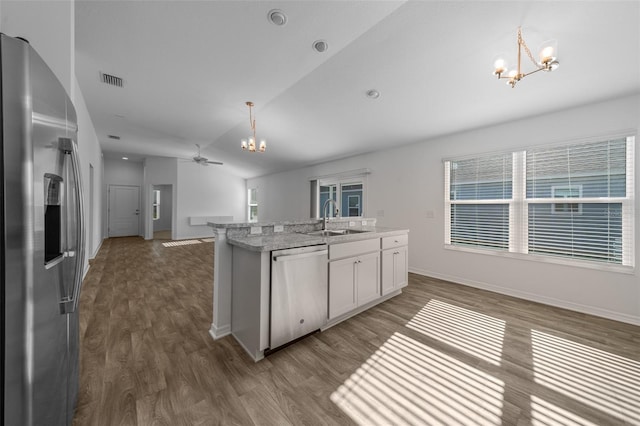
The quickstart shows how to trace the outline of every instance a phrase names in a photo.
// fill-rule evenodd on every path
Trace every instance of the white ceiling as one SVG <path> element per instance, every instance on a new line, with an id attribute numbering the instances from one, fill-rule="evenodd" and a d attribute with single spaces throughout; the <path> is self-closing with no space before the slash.
<path id="1" fill-rule="evenodd" d="M 394 146 L 423 141 L 441 135 L 554 111 L 640 91 L 640 2 L 636 1 L 359 1 L 98 1 L 76 0 L 76 73 L 105 156 L 139 159 L 149 156 L 189 157 L 196 154 L 195 143 L 203 146 L 203 155 L 223 163 L 227 171 L 248 178 Z M 551 38 L 558 39 L 560 68 L 552 73 L 539 73 L 524 79 L 513 90 L 491 74 L 494 56 L 503 51 L 515 62 L 517 26 L 535 55 L 541 42 Z M 267 139 L 267 153 L 251 154 L 241 151 L 239 141 L 250 133 L 247 100 L 256 103 L 257 137 Z M 278 27 L 268 21 L 267 14 L 272 9 L 282 9 L 288 17 L 287 25 Z M 124 88 L 111 87 L 100 82 L 100 71 L 124 78 Z M 311 48 L 314 40 L 327 40 L 329 50 L 321 55 Z M 382 93 L 376 101 L 364 96 L 370 88 Z M 107 138 L 109 134 L 121 136 L 119 141 Z M 523 57 L 526 70 L 533 66 Z"/>

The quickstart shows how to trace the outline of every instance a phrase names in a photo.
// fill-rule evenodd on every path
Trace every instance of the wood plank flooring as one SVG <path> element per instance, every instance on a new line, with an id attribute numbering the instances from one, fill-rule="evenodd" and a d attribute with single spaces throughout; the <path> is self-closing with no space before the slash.
<path id="1" fill-rule="evenodd" d="M 81 333 L 81 368 L 80 391 L 74 425 L 344 425 L 446 424 L 499 425 L 640 425 L 640 327 L 555 308 L 412 274 L 403 294 L 322 333 L 315 334 L 254 364 L 230 335 L 215 342 L 208 334 L 212 313 L 213 243 L 163 247 L 163 241 L 145 241 L 139 237 L 106 239 L 85 280 L 80 303 Z"/>

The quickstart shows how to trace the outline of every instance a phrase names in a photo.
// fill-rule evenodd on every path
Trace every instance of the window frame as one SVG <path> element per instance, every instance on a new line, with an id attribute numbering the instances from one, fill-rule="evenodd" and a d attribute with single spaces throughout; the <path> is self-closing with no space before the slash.
<path id="1" fill-rule="evenodd" d="M 247 188 L 247 223 L 257 223 L 259 215 L 258 198 L 258 187 L 253 187 L 251 188 Z M 255 208 L 255 217 L 253 220 L 251 213 L 253 208 Z M 252 191 L 254 192 L 255 198 L 252 197 Z"/>
<path id="2" fill-rule="evenodd" d="M 629 274 L 635 273 L 635 255 L 636 245 L 634 223 L 635 191 L 635 144 L 636 136 L 629 131 L 622 134 L 585 140 L 550 144 L 549 147 L 594 142 L 603 142 L 618 139 L 626 139 L 626 197 L 584 197 L 580 189 L 580 198 L 575 198 L 575 203 L 580 205 L 593 203 L 602 204 L 621 204 L 622 218 L 622 239 L 621 246 L 628 248 L 622 251 L 622 263 L 618 264 L 534 253 L 529 253 L 528 241 L 529 237 L 529 206 L 533 204 L 553 204 L 557 198 L 526 198 L 526 156 L 527 148 L 509 151 L 514 157 L 512 199 L 501 201 L 509 204 L 509 251 L 497 250 L 485 247 L 477 247 L 451 244 L 451 205 L 450 192 L 451 162 L 467 158 L 479 158 L 493 154 L 487 153 L 459 158 L 444 159 L 444 196 L 445 214 L 444 221 L 445 235 L 444 248 L 450 250 L 544 262 Z M 479 200 L 466 201 L 462 203 L 473 203 Z M 569 215 L 569 211 L 556 214 Z M 481 203 L 497 200 L 480 200 Z"/>
<path id="3" fill-rule="evenodd" d="M 161 193 L 161 190 L 157 190 L 155 189 L 153 190 L 152 199 L 152 220 L 159 220 L 160 218 Z"/>
<path id="4" fill-rule="evenodd" d="M 568 185 L 551 185 L 551 199 L 555 201 L 556 200 L 564 200 L 561 202 L 551 202 L 551 214 L 556 215 L 582 215 L 582 209 L 583 203 L 572 202 L 564 201 L 575 198 L 579 199 L 583 198 L 583 188 L 582 184 L 572 184 Z M 558 197 L 556 194 L 557 190 L 562 189 L 567 189 L 570 191 L 575 188 L 579 189 L 578 190 L 578 196 L 574 197 L 571 196 L 567 197 Z M 558 211 L 557 208 L 558 205 L 562 205 L 567 206 L 577 205 L 577 212 L 570 209 L 564 211 Z"/>
<path id="5" fill-rule="evenodd" d="M 320 205 L 321 193 L 320 188 L 324 186 L 331 186 L 335 185 L 335 199 L 337 203 L 339 211 L 337 217 L 348 219 L 346 218 L 360 219 L 364 217 L 364 213 L 367 197 L 367 174 L 365 173 L 347 176 L 339 176 L 320 178 L 316 178 L 317 190 L 315 203 L 316 207 L 315 218 L 323 218 L 322 205 Z M 347 202 L 347 206 L 342 206 L 343 186 L 348 186 L 350 185 L 362 185 L 362 193 L 360 197 L 359 211 L 360 215 L 358 216 L 344 216 L 344 212 L 349 213 L 348 200 Z M 332 213 L 329 217 L 335 217 Z"/>

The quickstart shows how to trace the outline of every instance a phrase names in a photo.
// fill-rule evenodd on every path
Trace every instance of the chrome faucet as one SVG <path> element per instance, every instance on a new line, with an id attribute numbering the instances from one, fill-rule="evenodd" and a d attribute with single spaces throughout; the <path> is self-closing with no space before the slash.
<path id="1" fill-rule="evenodd" d="M 336 217 L 339 211 L 338 206 L 335 200 L 331 198 L 330 198 L 325 201 L 325 202 L 323 206 L 323 230 L 326 230 L 327 225 L 328 221 L 327 213 L 327 207 L 328 207 L 330 203 L 333 203 L 335 207 L 335 213 Z"/>

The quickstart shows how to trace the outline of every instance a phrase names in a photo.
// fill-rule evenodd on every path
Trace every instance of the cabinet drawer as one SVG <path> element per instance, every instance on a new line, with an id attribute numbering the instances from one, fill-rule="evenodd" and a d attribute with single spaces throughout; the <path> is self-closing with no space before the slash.
<path id="1" fill-rule="evenodd" d="M 353 256 L 380 250 L 380 238 L 376 238 L 372 239 L 342 243 L 329 245 L 329 259 L 335 259 Z"/>
<path id="2" fill-rule="evenodd" d="M 408 245 L 408 234 L 404 234 L 402 235 L 398 235 L 386 237 L 382 237 L 382 250 L 386 249 L 398 247 Z"/>

